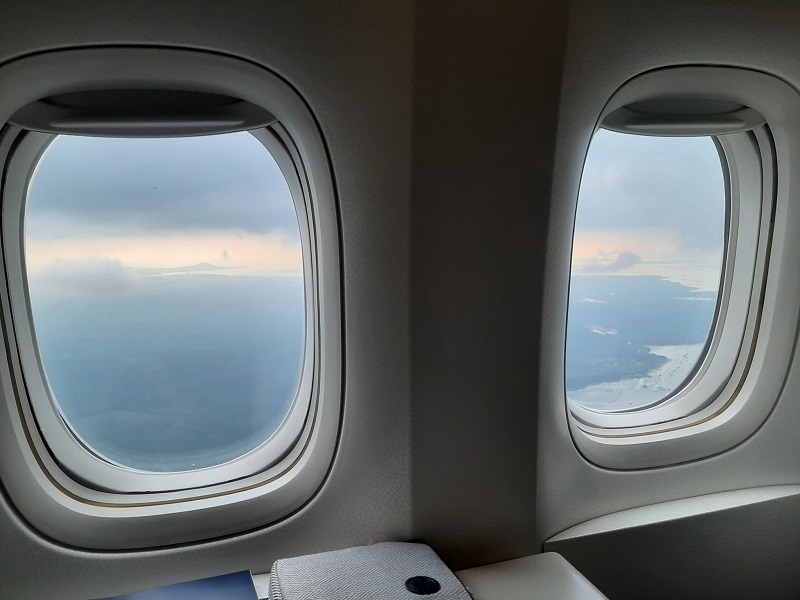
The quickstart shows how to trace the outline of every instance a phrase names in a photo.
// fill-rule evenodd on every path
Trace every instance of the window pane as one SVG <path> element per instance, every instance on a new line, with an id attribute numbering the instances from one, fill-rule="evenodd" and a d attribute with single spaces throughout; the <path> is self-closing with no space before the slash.
<path id="1" fill-rule="evenodd" d="M 55 139 L 40 161 L 28 193 L 24 222 L 26 266 L 32 315 L 41 362 L 62 416 L 77 436 L 94 452 L 123 466 L 148 471 L 182 471 L 222 464 L 253 450 L 274 433 L 290 409 L 299 386 L 305 348 L 305 307 L 302 253 L 298 221 L 286 180 L 269 152 L 249 133 L 169 139 L 114 139 L 62 136 Z"/>
<path id="2" fill-rule="evenodd" d="M 567 337 L 566 382 L 569 399 L 585 407 L 605 411 L 641 408 L 662 400 L 683 386 L 699 365 L 712 328 L 717 304 L 726 235 L 726 194 L 720 157 L 712 138 L 653 137 L 630 135 L 600 130 L 593 138 L 584 168 L 579 197 L 574 236 Z"/>

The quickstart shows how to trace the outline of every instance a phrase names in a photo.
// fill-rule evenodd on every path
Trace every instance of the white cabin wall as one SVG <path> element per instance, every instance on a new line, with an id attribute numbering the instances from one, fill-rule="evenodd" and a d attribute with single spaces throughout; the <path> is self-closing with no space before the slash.
<path id="1" fill-rule="evenodd" d="M 126 43 L 167 45 L 206 49 L 241 56 L 274 70 L 296 88 L 316 116 L 331 155 L 341 210 L 345 320 L 345 390 L 341 440 L 330 476 L 317 496 L 293 517 L 261 530 L 206 543 L 154 551 L 89 553 L 47 541 L 22 522 L 3 494 L 0 503 L 0 598 L 17 600 L 48 597 L 82 599 L 243 569 L 264 572 L 280 557 L 412 536 L 409 430 L 409 200 L 412 81 L 412 4 L 403 0 L 370 2 L 348 0 L 192 1 L 179 0 L 108 2 L 104 0 L 66 2 L 33 1 L 0 3 L 0 61 L 49 48 Z"/>

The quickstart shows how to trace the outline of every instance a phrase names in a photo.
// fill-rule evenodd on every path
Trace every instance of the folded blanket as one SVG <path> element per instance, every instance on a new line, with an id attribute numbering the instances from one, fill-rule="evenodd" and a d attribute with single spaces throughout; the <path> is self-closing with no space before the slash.
<path id="1" fill-rule="evenodd" d="M 470 600 L 470 596 L 462 585 L 431 548 L 423 544 L 407 543 L 382 543 L 372 545 L 279 560 L 273 564 L 270 581 L 270 600 L 419 600 L 426 598 L 433 600 Z"/>

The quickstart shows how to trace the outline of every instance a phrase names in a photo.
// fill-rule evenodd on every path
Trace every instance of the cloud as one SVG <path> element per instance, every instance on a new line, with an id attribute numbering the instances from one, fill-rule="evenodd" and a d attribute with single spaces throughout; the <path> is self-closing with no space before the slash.
<path id="1" fill-rule="evenodd" d="M 586 328 L 592 333 L 598 334 L 604 336 L 610 335 L 615 336 L 619 335 L 618 330 L 614 329 L 607 328 L 599 325 L 587 325 Z"/>
<path id="2" fill-rule="evenodd" d="M 650 231 L 657 235 L 667 233 L 682 249 L 704 251 L 721 249 L 724 242 L 725 192 L 723 172 L 718 151 L 709 137 L 675 138 L 630 135 L 599 130 L 592 140 L 582 176 L 577 221 L 578 229 L 601 231 Z"/>
<path id="3" fill-rule="evenodd" d="M 200 231 L 156 236 L 135 236 L 113 235 L 73 240 L 63 239 L 40 241 L 26 240 L 25 249 L 28 276 L 35 275 L 56 261 L 68 261 L 81 263 L 91 260 L 97 261 L 100 257 L 114 261 L 145 274 L 147 270 L 159 270 L 180 268 L 201 263 L 209 263 L 224 268 L 224 274 L 267 276 L 277 274 L 285 274 L 288 269 L 298 274 L 303 272 L 302 250 L 300 240 L 279 234 L 255 235 L 240 235 L 235 232 Z M 222 260 L 222 252 L 227 252 L 228 260 Z"/>
<path id="4" fill-rule="evenodd" d="M 111 229 L 131 235 L 147 233 L 200 230 L 237 230 L 260 234 L 281 231 L 295 238 L 298 234 L 297 218 L 289 188 L 277 164 L 260 142 L 247 132 L 218 136 L 166 139 L 124 139 L 59 136 L 50 146 L 41 161 L 31 186 L 26 215 L 29 225 L 42 224 L 48 235 L 65 239 L 90 236 Z"/>
<path id="5" fill-rule="evenodd" d="M 126 294 L 136 289 L 141 283 L 143 275 L 135 269 L 126 266 L 117 260 L 103 259 L 89 259 L 80 261 L 55 260 L 30 279 L 31 290 L 33 294 L 54 293 L 66 293 L 72 295 L 103 296 Z"/>
<path id="6" fill-rule="evenodd" d="M 611 273 L 626 270 L 635 266 L 641 262 L 641 258 L 635 253 L 629 251 L 626 251 L 610 256 L 602 256 L 590 261 L 585 262 L 579 266 L 579 270 L 584 273 L 590 273 L 594 274 L 603 273 Z"/>
<path id="7" fill-rule="evenodd" d="M 673 300 L 682 301 L 699 302 L 717 302 L 717 296 L 698 296 L 696 297 L 672 297 L 668 299 Z"/>

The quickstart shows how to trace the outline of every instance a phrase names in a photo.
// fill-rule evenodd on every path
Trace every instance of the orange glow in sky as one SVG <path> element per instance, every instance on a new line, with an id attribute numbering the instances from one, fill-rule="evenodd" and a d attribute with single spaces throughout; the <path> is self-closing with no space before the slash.
<path id="1" fill-rule="evenodd" d="M 26 266 L 30 274 L 36 274 L 54 261 L 114 260 L 133 268 L 172 268 L 207 263 L 222 267 L 236 267 L 224 274 L 235 275 L 273 275 L 302 273 L 302 253 L 299 240 L 290 240 L 287 236 L 277 233 L 262 235 L 241 231 L 206 231 L 202 232 L 156 236 L 130 236 L 90 238 L 75 240 L 38 241 L 26 244 Z"/>
<path id="2" fill-rule="evenodd" d="M 581 230 L 574 240 L 572 263 L 576 266 L 586 262 L 596 260 L 600 257 L 614 255 L 627 251 L 637 254 L 643 261 L 652 260 L 658 260 L 674 257 L 678 249 L 677 241 L 672 233 L 661 230 L 617 230 L 613 231 Z"/>

